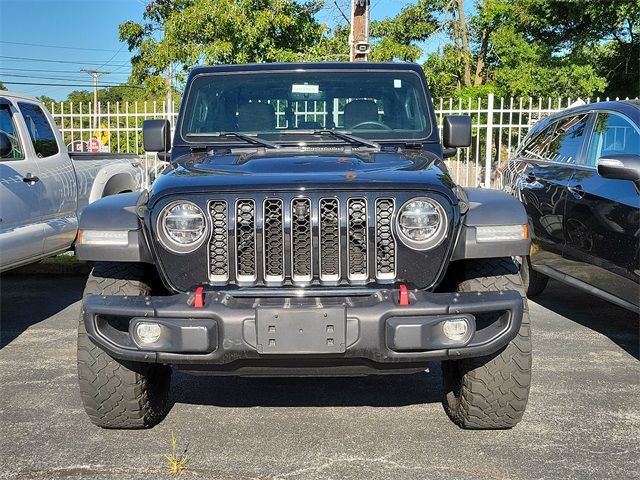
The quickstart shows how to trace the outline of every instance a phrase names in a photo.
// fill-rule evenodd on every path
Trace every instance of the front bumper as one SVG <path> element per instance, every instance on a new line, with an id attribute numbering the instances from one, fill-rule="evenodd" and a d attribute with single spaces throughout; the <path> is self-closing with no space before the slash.
<path id="1" fill-rule="evenodd" d="M 516 291 L 492 292 L 448 293 L 410 292 L 410 305 L 400 305 L 397 290 L 375 290 L 367 296 L 244 297 L 230 292 L 205 291 L 203 308 L 194 308 L 194 294 L 185 293 L 162 297 L 108 296 L 92 295 L 85 298 L 82 308 L 86 330 L 92 341 L 116 359 L 179 365 L 189 369 L 238 373 L 246 367 L 270 369 L 303 367 L 344 367 L 363 363 L 376 370 L 422 365 L 430 361 L 484 356 L 497 351 L 517 335 L 523 316 L 523 299 Z M 453 342 L 443 334 L 443 321 L 454 318 L 466 318 L 470 332 L 462 341 Z M 143 345 L 135 331 L 139 322 L 152 322 L 160 325 L 162 334 L 156 343 Z"/>

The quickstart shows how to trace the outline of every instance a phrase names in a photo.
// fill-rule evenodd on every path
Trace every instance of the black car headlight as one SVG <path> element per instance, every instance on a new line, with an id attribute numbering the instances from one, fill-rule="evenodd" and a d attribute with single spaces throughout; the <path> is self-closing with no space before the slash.
<path id="1" fill-rule="evenodd" d="M 434 200 L 426 197 L 417 197 L 406 202 L 400 209 L 398 213 L 396 226 L 399 238 L 406 246 L 416 250 L 426 250 L 431 249 L 437 246 L 444 240 L 447 230 L 447 216 L 441 204 Z"/>
<path id="2" fill-rule="evenodd" d="M 166 249 L 175 253 L 190 253 L 199 247 L 205 239 L 208 228 L 207 220 L 204 213 L 200 207 L 193 203 L 188 201 L 176 201 L 165 206 L 158 217 L 157 225 L 158 237 L 161 243 Z"/>

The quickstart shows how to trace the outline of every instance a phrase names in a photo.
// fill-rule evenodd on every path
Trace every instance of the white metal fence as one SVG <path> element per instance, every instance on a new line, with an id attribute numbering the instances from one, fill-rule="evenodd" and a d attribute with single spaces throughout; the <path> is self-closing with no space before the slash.
<path id="1" fill-rule="evenodd" d="M 472 116 L 472 147 L 458 150 L 457 156 L 446 161 L 452 175 L 457 183 L 466 186 L 479 186 L 490 187 L 495 185 L 496 175 L 522 140 L 531 126 L 541 118 L 566 108 L 575 102 L 570 98 L 537 98 L 497 98 L 491 94 L 483 98 L 447 98 L 433 99 L 439 129 L 445 115 L 465 114 Z M 80 140 L 87 141 L 96 134 L 95 124 L 103 126 L 97 130 L 106 130 L 107 146 L 109 151 L 142 154 L 142 122 L 147 119 L 170 118 L 175 125 L 176 110 L 175 106 L 168 113 L 165 102 L 102 103 L 94 113 L 92 104 L 76 104 L 65 102 L 48 105 L 64 137 L 67 144 Z M 312 108 L 295 109 L 294 114 L 306 121 L 315 121 L 324 111 L 324 107 L 317 108 Z M 145 156 L 151 170 L 157 167 L 155 157 Z M 585 99 L 586 104 L 592 99 Z"/>

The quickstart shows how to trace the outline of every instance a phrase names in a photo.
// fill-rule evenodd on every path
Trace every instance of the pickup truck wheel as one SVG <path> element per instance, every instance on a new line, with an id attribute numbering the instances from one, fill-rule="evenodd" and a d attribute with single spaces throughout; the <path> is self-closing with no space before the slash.
<path id="1" fill-rule="evenodd" d="M 541 294 L 544 290 L 549 280 L 549 277 L 536 271 L 532 267 L 530 257 L 526 256 L 527 257 L 521 257 L 521 263 L 520 270 L 524 286 L 526 290 L 527 297 L 532 298 Z"/>
<path id="2" fill-rule="evenodd" d="M 78 374 L 81 397 L 85 410 L 94 424 L 104 428 L 138 429 L 152 427 L 166 415 L 171 373 L 170 367 L 158 364 L 136 363 L 116 360 L 91 341 L 86 332 L 81 314 L 78 332 Z M 144 265 L 123 263 L 96 263 L 87 281 L 84 295 L 96 294 L 103 295 L 149 295 L 151 291 Z"/>
<path id="3" fill-rule="evenodd" d="M 517 336 L 504 348 L 488 356 L 454 361 L 446 361 L 442 363 L 444 390 L 443 405 L 450 418 L 463 429 L 504 429 L 513 427 L 521 420 L 527 404 L 530 386 L 532 355 L 529 316 L 521 278 L 519 274 L 517 264 L 510 258 L 495 259 L 477 260 L 465 262 L 457 290 L 461 292 L 515 290 L 521 293 L 525 302 L 522 324 Z M 492 320 L 477 318 L 480 321 Z"/>

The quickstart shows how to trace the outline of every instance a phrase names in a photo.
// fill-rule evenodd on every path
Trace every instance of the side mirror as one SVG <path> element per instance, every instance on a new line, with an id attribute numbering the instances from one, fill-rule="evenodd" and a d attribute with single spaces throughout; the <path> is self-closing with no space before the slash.
<path id="1" fill-rule="evenodd" d="M 445 148 L 454 148 L 469 147 L 472 142 L 472 130 L 471 117 L 466 115 L 450 115 L 443 118 L 443 144 Z"/>
<path id="2" fill-rule="evenodd" d="M 8 155 L 12 150 L 12 145 L 9 136 L 5 133 L 4 132 L 0 132 L 0 157 L 4 157 Z"/>
<path id="3" fill-rule="evenodd" d="M 145 120 L 142 125 L 143 133 L 143 147 L 146 152 L 165 152 L 171 149 L 171 130 L 169 120 Z"/>
<path id="4" fill-rule="evenodd" d="M 598 174 L 605 178 L 613 179 L 630 180 L 634 182 L 640 181 L 640 155 L 634 154 L 610 154 L 599 158 L 597 165 Z"/>

